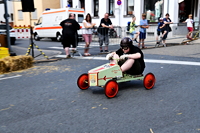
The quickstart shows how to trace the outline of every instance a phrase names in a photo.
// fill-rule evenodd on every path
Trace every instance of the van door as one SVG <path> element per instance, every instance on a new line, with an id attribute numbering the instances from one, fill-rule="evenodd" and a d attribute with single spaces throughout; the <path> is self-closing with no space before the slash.
<path id="1" fill-rule="evenodd" d="M 33 34 L 34 32 L 34 37 L 37 41 L 39 38 L 37 37 L 42 37 L 43 33 L 43 30 L 41 30 L 43 21 L 43 17 L 40 17 L 38 20 L 38 21 L 35 26 L 34 29 Z"/>

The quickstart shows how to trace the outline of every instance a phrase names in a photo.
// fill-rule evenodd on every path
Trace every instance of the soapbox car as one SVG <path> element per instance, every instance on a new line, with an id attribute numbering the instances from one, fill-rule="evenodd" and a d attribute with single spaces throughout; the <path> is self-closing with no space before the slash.
<path id="1" fill-rule="evenodd" d="M 116 96 L 118 92 L 119 88 L 118 87 L 118 83 L 123 82 L 134 80 L 143 80 L 143 84 L 146 89 L 152 89 L 154 86 L 156 81 L 155 77 L 153 73 L 149 73 L 144 76 L 142 75 L 144 74 L 138 75 L 131 75 L 123 73 L 122 72 L 120 66 L 116 64 L 112 64 L 108 63 L 90 70 L 88 73 L 87 75 L 87 73 L 80 75 L 77 81 L 77 84 L 80 89 L 85 90 L 89 88 L 91 86 L 104 86 L 104 90 L 105 94 L 108 98 L 112 98 Z"/>

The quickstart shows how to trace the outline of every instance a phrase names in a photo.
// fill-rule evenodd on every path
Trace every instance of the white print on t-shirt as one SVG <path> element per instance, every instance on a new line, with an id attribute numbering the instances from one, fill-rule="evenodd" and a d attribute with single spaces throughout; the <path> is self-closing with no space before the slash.
<path id="1" fill-rule="evenodd" d="M 193 22 L 195 22 L 191 19 L 188 19 L 184 22 L 187 22 L 187 27 L 193 27 Z"/>

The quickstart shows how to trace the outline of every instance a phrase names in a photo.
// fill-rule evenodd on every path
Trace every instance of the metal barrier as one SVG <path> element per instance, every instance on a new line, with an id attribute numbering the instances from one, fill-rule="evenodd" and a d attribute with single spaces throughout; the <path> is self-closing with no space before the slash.
<path id="1" fill-rule="evenodd" d="M 108 35 L 109 39 L 109 45 L 114 45 L 119 44 L 122 38 L 125 37 L 130 37 L 130 34 L 128 30 L 127 32 L 127 26 L 122 27 L 118 26 L 117 26 L 112 29 L 102 28 L 100 28 L 102 30 L 101 33 L 104 34 Z M 172 23 L 174 24 L 170 24 L 171 29 L 172 27 L 172 32 L 169 32 L 167 39 L 184 38 L 186 38 L 186 36 L 188 32 L 186 24 L 180 23 Z M 148 42 L 155 42 L 156 40 L 158 24 L 150 24 L 148 29 L 146 29 L 146 37 L 145 41 Z M 96 45 L 94 46 L 99 46 L 99 42 L 98 29 L 97 27 L 95 27 L 91 29 L 92 31 L 92 40 L 91 44 Z M 199 22 L 196 22 L 195 29 L 195 30 L 193 34 L 194 35 L 197 33 L 200 28 Z M 79 30 L 79 34 L 83 34 L 84 32 L 84 30 L 89 30 L 87 29 L 83 28 Z M 137 31 L 139 31 L 140 27 L 138 26 L 138 27 L 134 29 Z M 84 40 L 81 36 L 81 41 L 85 41 Z M 138 39 L 139 41 L 139 36 Z"/>

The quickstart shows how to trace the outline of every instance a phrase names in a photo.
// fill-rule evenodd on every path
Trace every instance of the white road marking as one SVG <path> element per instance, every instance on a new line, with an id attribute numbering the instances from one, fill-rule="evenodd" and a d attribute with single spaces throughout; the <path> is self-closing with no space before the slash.
<path id="1" fill-rule="evenodd" d="M 170 64 L 185 65 L 189 65 L 200 66 L 200 62 L 183 61 L 168 60 L 163 60 L 149 59 L 144 59 L 145 62 L 150 63 L 157 63 L 166 64 Z M 104 57 L 91 57 L 93 56 L 89 57 L 85 57 L 75 56 L 72 58 L 79 59 L 87 59 L 92 60 L 90 59 L 97 60 L 106 60 L 106 58 Z M 61 58 L 65 58 L 67 56 L 65 55 L 59 55 L 55 57 Z"/>
<path id="2" fill-rule="evenodd" d="M 21 77 L 23 75 L 17 75 L 15 76 L 8 77 L 2 78 L 0 78 L 0 80 L 3 80 L 13 78 Z"/>

